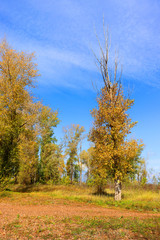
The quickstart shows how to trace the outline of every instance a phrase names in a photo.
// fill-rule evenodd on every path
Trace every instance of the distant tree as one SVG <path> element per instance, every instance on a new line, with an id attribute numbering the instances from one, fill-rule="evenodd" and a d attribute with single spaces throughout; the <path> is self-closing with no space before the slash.
<path id="1" fill-rule="evenodd" d="M 155 169 L 151 168 L 150 168 L 147 173 L 147 177 L 149 182 L 154 186 L 159 185 L 160 183 L 160 172 L 156 172 Z"/>
<path id="2" fill-rule="evenodd" d="M 12 49 L 4 39 L 0 45 L 0 173 L 1 177 L 15 177 L 16 180 L 18 175 L 21 163 L 20 152 L 25 144 L 23 141 L 28 133 L 26 133 L 32 126 L 34 129 L 36 118 L 37 113 L 40 104 L 36 103 L 32 95 L 31 90 L 34 86 L 34 82 L 38 75 L 36 65 L 33 61 L 35 55 L 31 54 L 27 54 L 23 52 L 18 52 Z M 27 154 L 27 148 L 25 148 L 27 158 L 30 153 L 29 148 Z M 31 148 L 35 148 L 32 144 Z"/>
<path id="3" fill-rule="evenodd" d="M 109 74 L 108 65 L 108 35 L 105 38 L 105 50 L 100 46 L 101 53 L 101 57 L 99 58 L 96 57 L 101 73 L 104 84 L 97 98 L 98 108 L 96 108 L 92 111 L 92 115 L 94 119 L 94 124 L 90 132 L 90 139 L 94 144 L 94 149 L 92 161 L 91 165 L 93 177 L 99 193 L 102 193 L 108 177 L 110 177 L 114 180 L 115 184 L 115 200 L 121 200 L 121 187 L 123 179 L 127 173 L 132 171 L 133 160 L 136 155 L 140 145 L 136 140 L 128 140 L 127 137 L 131 130 L 131 128 L 135 126 L 136 122 L 132 122 L 127 112 L 131 107 L 134 103 L 134 100 L 129 99 L 129 97 L 125 97 L 121 81 L 117 76 L 117 72 L 118 62 L 116 57 L 115 61 L 114 74 L 113 80 Z"/>
<path id="4" fill-rule="evenodd" d="M 73 180 L 78 181 L 79 177 L 79 172 L 78 155 L 78 144 L 80 143 L 82 135 L 85 130 L 84 131 L 84 127 L 80 127 L 79 125 L 74 125 L 74 124 L 70 127 L 64 128 L 64 140 L 66 148 L 65 152 L 67 159 L 66 167 L 67 173 L 67 177 L 68 175 L 72 184 L 73 182 Z"/>
<path id="5" fill-rule="evenodd" d="M 142 184 L 143 185 L 147 183 L 147 175 L 148 175 L 146 167 L 146 163 L 144 159 L 143 158 L 139 165 L 139 167 L 137 171 L 137 178 L 138 182 Z"/>
<path id="6" fill-rule="evenodd" d="M 59 163 L 58 168 L 60 179 L 62 180 L 63 177 L 65 177 L 66 169 L 66 167 L 64 159 L 63 149 L 63 145 L 61 144 L 58 145 L 57 156 L 59 160 Z"/>
<path id="7" fill-rule="evenodd" d="M 46 181 L 51 180 L 54 182 L 58 182 L 59 178 L 59 169 L 58 171 L 59 165 L 60 149 L 56 142 L 57 141 L 54 135 L 54 127 L 56 127 L 59 122 L 58 116 L 58 112 L 56 110 L 55 112 L 51 110 L 51 108 L 44 106 L 41 109 L 39 116 L 39 120 L 40 144 L 40 163 L 39 172 L 41 180 Z"/>
<path id="8" fill-rule="evenodd" d="M 89 148 L 89 149 L 81 151 L 80 156 L 81 161 L 83 165 L 87 167 L 87 171 L 86 173 L 87 177 L 87 181 L 90 180 L 91 176 L 92 168 L 91 170 L 91 165 L 93 153 L 94 148 L 92 147 Z"/>
<path id="9" fill-rule="evenodd" d="M 82 149 L 82 144 L 83 140 L 88 136 L 84 134 L 83 137 L 82 135 L 79 143 L 78 156 L 78 161 L 79 175 L 79 182 L 81 186 L 82 182 L 82 176 L 83 172 L 84 160 L 82 157 L 81 153 L 83 152 Z"/>
<path id="10" fill-rule="evenodd" d="M 143 149 L 144 148 L 140 148 L 138 151 L 136 156 L 134 157 L 137 159 L 134 159 L 134 162 L 136 162 L 135 166 L 133 166 L 133 169 L 136 171 L 133 171 L 133 173 L 138 182 L 139 183 L 143 185 L 144 184 L 147 182 L 147 175 L 148 175 L 146 167 L 146 163 L 145 159 L 141 157 L 141 153 Z"/>

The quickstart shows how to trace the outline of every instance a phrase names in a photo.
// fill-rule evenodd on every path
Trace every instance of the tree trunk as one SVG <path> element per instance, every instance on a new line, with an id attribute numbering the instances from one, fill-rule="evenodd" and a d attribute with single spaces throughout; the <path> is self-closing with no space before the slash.
<path id="1" fill-rule="evenodd" d="M 71 177 L 70 175 L 71 185 L 73 182 L 73 164 L 72 161 L 70 166 L 71 168 Z"/>
<path id="2" fill-rule="evenodd" d="M 90 179 L 90 171 L 91 173 L 90 168 L 90 163 L 88 159 L 88 165 L 87 163 L 88 167 L 88 179 Z"/>
<path id="3" fill-rule="evenodd" d="M 82 185 L 82 161 L 80 159 L 80 185 Z"/>
<path id="4" fill-rule="evenodd" d="M 100 185 L 98 185 L 97 188 L 97 193 L 98 195 L 102 195 L 104 192 L 104 186 Z"/>
<path id="5" fill-rule="evenodd" d="M 82 185 L 82 160 L 80 156 L 80 155 L 79 153 L 79 157 L 80 169 L 80 185 Z M 82 140 L 80 143 L 80 154 L 82 150 Z"/>
<path id="6" fill-rule="evenodd" d="M 120 201 L 121 199 L 121 182 L 120 181 L 116 179 L 115 182 L 115 201 Z"/>

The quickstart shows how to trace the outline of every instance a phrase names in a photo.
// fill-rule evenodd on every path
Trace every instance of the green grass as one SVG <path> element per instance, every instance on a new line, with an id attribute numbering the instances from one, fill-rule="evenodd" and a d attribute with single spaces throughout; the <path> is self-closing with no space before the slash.
<path id="1" fill-rule="evenodd" d="M 137 218 L 125 218 L 122 217 L 118 218 L 110 218 L 109 220 L 103 219 L 94 218 L 92 219 L 83 219 L 79 218 L 79 219 L 80 220 L 76 219 L 77 223 L 82 224 L 88 229 L 91 228 L 100 228 L 104 230 L 106 232 L 111 229 L 113 230 L 117 230 L 121 229 L 126 230 L 126 229 L 138 234 L 140 234 L 144 237 L 147 237 L 147 239 L 154 239 L 152 236 L 152 234 L 156 233 L 158 237 L 159 235 L 160 237 L 160 218 L 149 219 L 145 219 L 141 220 Z"/>
<path id="2" fill-rule="evenodd" d="M 37 186 L 31 186 L 27 192 L 23 192 L 22 193 L 23 188 L 15 187 L 13 189 L 15 192 L 11 191 L 3 192 L 0 193 L 0 199 L 5 198 L 9 199 L 11 201 L 18 201 L 25 205 L 33 204 L 34 205 L 41 204 L 45 205 L 49 204 L 53 204 L 56 199 L 66 200 L 66 203 L 64 200 L 64 204 L 69 204 L 68 201 L 82 202 L 90 204 L 90 203 L 101 206 L 108 207 L 114 207 L 118 208 L 135 210 L 142 211 L 151 211 L 156 213 L 160 211 L 160 190 L 148 190 L 141 188 L 143 187 L 137 188 L 127 189 L 127 188 L 122 191 L 123 197 L 121 201 L 115 203 L 113 195 L 114 193 L 112 189 L 106 189 L 107 195 L 103 196 L 94 195 L 94 189 L 85 187 L 75 186 L 59 186 L 39 185 Z M 20 190 L 21 192 L 17 192 L 15 191 Z"/>

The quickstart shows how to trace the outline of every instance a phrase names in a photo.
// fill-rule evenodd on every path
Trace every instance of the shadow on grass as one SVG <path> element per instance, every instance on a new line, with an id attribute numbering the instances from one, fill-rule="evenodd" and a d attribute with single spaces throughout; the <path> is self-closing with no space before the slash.
<path id="1" fill-rule="evenodd" d="M 20 185 L 18 186 L 12 191 L 17 192 L 27 193 L 34 192 L 42 192 L 40 191 L 46 192 L 50 192 L 55 190 L 55 187 L 54 186 L 52 187 L 48 185 L 49 186 L 43 185 L 45 186 L 41 185 L 43 186 L 28 185 Z"/>
<path id="2" fill-rule="evenodd" d="M 115 195 L 114 193 L 108 193 L 104 191 L 100 193 L 96 192 L 92 193 L 92 195 L 97 196 L 102 196 L 112 198 L 114 199 Z M 121 196 L 121 200 L 122 200 L 126 197 L 125 196 L 123 193 Z"/>
<path id="3" fill-rule="evenodd" d="M 104 191 L 100 192 L 101 193 L 97 192 L 92 193 L 92 195 L 99 196 L 113 197 L 114 197 L 114 193 L 108 193 Z"/>
<path id="4" fill-rule="evenodd" d="M 11 193 L 6 191 L 2 191 L 4 192 L 0 192 L 0 198 L 5 198 L 8 197 L 6 198 L 11 197 Z"/>

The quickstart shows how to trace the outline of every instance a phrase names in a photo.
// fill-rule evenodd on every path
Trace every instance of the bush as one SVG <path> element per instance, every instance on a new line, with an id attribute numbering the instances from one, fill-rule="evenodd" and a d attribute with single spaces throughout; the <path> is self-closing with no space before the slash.
<path id="1" fill-rule="evenodd" d="M 13 179 L 5 177 L 1 177 L 0 180 L 0 191 L 3 191 L 8 189 L 8 185 L 12 183 L 13 183 Z"/>
<path id="2" fill-rule="evenodd" d="M 69 185 L 71 182 L 69 176 L 63 176 L 61 180 L 61 183 L 65 185 Z"/>

